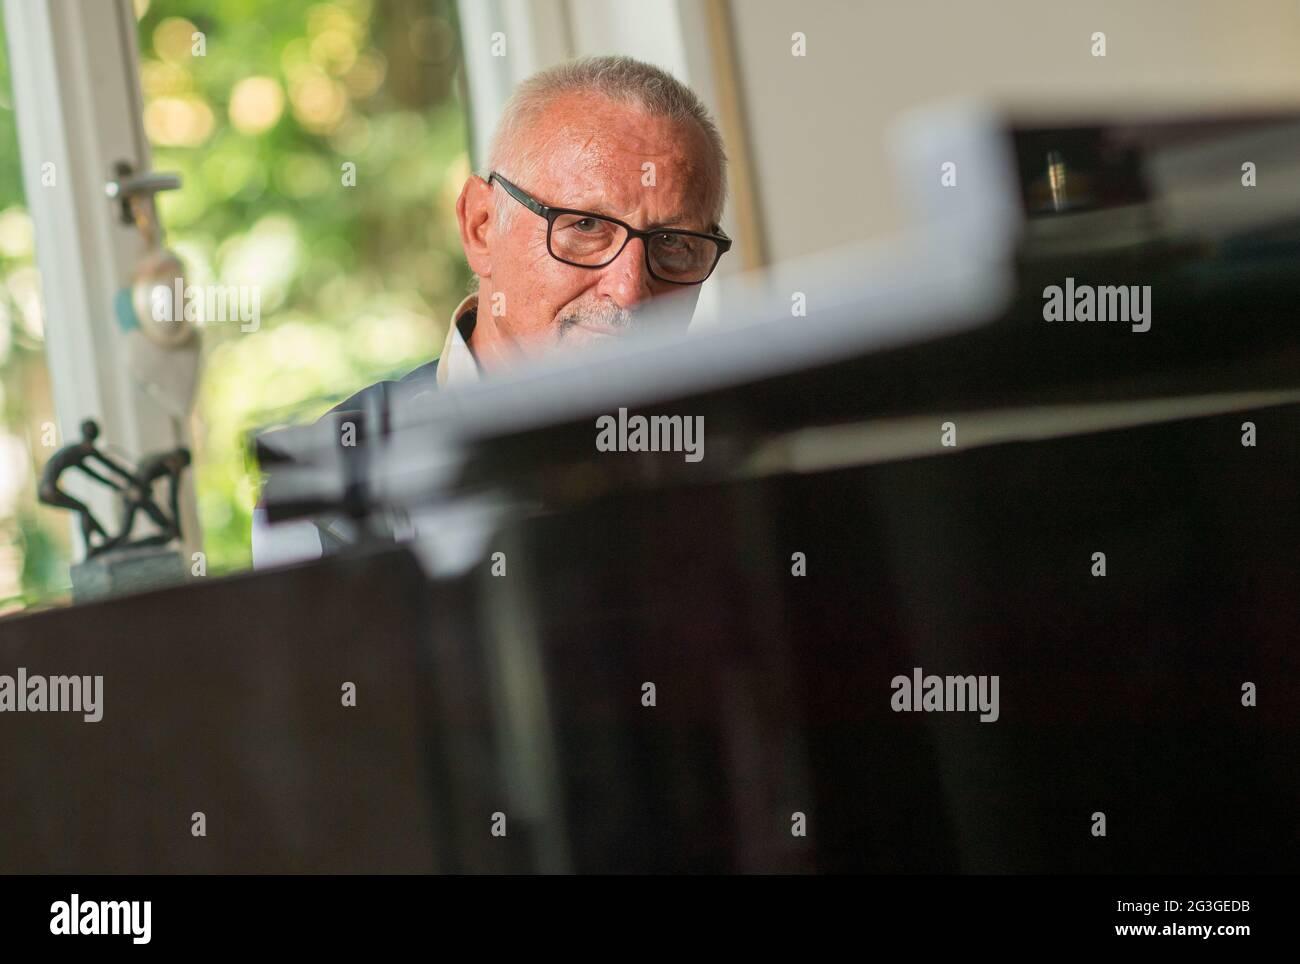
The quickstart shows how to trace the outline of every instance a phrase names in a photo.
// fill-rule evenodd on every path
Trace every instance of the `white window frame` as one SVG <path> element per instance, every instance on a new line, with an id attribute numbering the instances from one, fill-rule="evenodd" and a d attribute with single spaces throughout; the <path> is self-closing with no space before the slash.
<path id="1" fill-rule="evenodd" d="M 127 373 L 126 339 L 114 318 L 114 294 L 127 284 L 146 245 L 136 226 L 122 223 L 120 204 L 107 199 L 104 184 L 115 177 L 115 163 L 125 161 L 137 174 L 151 170 L 151 154 L 142 124 L 135 14 L 128 0 L 4 0 L 4 15 L 26 201 L 33 221 L 45 320 L 45 347 L 62 445 L 80 438 L 80 421 L 91 416 L 100 424 L 102 440 L 132 458 L 190 442 L 188 425 L 163 411 Z M 105 519 L 117 520 L 113 495 L 81 478 L 68 478 L 68 489 Z M 181 515 L 187 553 L 202 547 L 191 478 L 187 473 L 182 490 Z M 74 558 L 85 556 L 79 527 L 74 526 Z M 52 162 L 55 184 L 46 187 L 42 174 Z"/>

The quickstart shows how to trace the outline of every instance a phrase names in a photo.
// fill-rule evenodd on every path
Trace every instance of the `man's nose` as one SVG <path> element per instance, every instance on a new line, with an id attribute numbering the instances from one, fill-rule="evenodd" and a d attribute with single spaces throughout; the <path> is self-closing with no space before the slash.
<path id="1" fill-rule="evenodd" d="M 603 269 L 597 293 L 609 297 L 622 308 L 629 309 L 652 297 L 651 285 L 653 280 L 646 266 L 644 243 L 642 239 L 637 238 L 629 241 L 614 261 Z"/>

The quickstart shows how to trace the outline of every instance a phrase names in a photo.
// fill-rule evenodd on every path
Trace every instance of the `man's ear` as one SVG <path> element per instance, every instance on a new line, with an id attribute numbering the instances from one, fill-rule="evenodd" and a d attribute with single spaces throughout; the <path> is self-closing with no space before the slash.
<path id="1" fill-rule="evenodd" d="M 471 270 L 480 277 L 490 277 L 492 268 L 491 247 L 491 235 L 494 218 L 494 201 L 492 186 L 478 175 L 471 174 L 462 188 L 456 206 L 461 241 L 466 260 Z"/>

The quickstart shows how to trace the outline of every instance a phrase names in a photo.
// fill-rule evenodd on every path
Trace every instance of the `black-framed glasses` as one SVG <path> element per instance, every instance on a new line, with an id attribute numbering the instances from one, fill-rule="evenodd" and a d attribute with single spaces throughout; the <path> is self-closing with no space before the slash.
<path id="1" fill-rule="evenodd" d="M 497 173 L 491 172 L 488 182 L 497 181 L 518 202 L 547 221 L 547 245 L 550 255 L 563 263 L 585 268 L 602 268 L 613 262 L 632 239 L 642 239 L 647 269 L 654 278 L 667 283 L 682 285 L 701 284 L 712 273 L 721 257 L 732 245 L 732 240 L 719 230 L 709 233 L 663 228 L 641 231 L 615 218 L 584 211 L 549 206 L 540 202 Z"/>

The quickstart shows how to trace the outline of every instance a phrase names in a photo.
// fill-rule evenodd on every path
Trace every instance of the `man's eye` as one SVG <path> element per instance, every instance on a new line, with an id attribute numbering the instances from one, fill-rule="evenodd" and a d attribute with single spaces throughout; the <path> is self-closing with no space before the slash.
<path id="1" fill-rule="evenodd" d="M 660 249 L 673 252 L 679 251 L 686 247 L 686 240 L 682 236 L 670 234 L 661 234 L 658 238 L 657 244 Z"/>
<path id="2" fill-rule="evenodd" d="M 578 220 L 571 226 L 583 233 L 590 233 L 599 227 L 601 223 L 597 219 L 588 217 Z"/>

